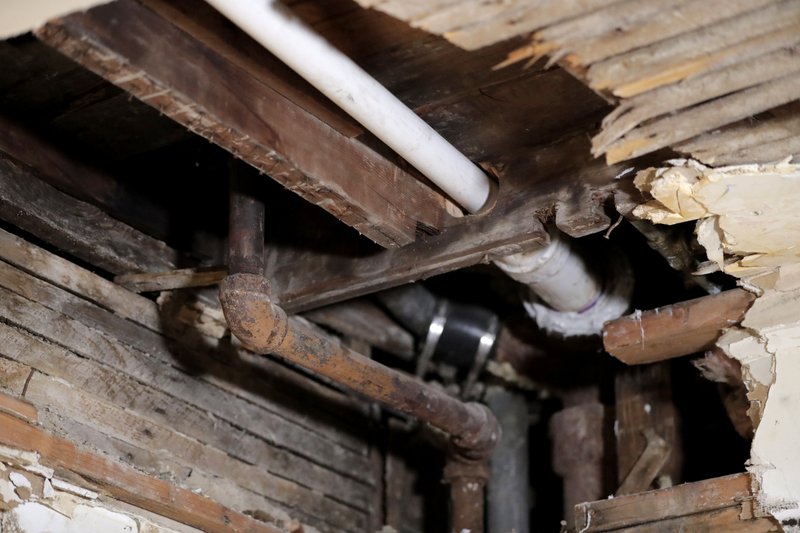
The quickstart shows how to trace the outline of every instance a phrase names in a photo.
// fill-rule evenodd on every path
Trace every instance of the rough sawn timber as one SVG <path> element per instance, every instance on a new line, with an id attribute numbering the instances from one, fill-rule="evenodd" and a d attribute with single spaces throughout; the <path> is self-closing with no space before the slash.
<path id="1" fill-rule="evenodd" d="M 53 21 L 37 31 L 38 38 L 200 135 L 216 143 L 386 248 L 411 244 L 419 231 L 437 233 L 448 221 L 444 199 L 392 159 L 377 152 L 356 137 L 362 130 L 346 118 L 329 118 L 338 114 L 308 95 L 312 90 L 271 56 L 240 37 L 236 46 L 215 35 L 217 20 L 170 20 L 166 17 L 192 16 L 162 7 L 157 13 L 131 0 L 122 0 Z M 245 46 L 247 54 L 236 47 Z"/>

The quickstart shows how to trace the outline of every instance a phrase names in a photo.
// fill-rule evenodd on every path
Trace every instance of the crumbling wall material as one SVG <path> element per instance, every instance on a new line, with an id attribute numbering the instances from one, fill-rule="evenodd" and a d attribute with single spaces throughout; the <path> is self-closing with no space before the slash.
<path id="1" fill-rule="evenodd" d="M 800 516 L 800 457 L 797 453 L 800 430 L 796 418 L 800 403 L 800 311 L 800 166 L 786 162 L 767 165 L 742 165 L 712 169 L 691 161 L 677 160 L 668 167 L 641 171 L 634 182 L 641 191 L 651 196 L 652 200 L 634 210 L 635 215 L 657 223 L 668 224 L 695 221 L 698 240 L 706 249 L 709 260 L 717 268 L 738 278 L 740 285 L 756 294 L 757 298 L 740 325 L 729 328 L 718 341 L 718 346 L 740 362 L 751 405 L 749 412 L 756 429 L 748 469 L 752 473 L 761 511 L 774 516 L 785 524 L 794 524 Z"/>

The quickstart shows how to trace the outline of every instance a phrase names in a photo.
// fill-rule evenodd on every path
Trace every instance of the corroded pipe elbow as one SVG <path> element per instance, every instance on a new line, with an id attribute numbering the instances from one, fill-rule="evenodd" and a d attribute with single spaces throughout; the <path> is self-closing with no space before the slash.
<path id="1" fill-rule="evenodd" d="M 286 339 L 289 330 L 288 318 L 285 311 L 271 301 L 269 284 L 263 276 L 252 274 L 239 273 L 229 275 L 221 282 L 219 294 L 224 314 L 231 333 L 237 337 L 245 348 L 259 354 L 266 354 L 276 352 Z"/>

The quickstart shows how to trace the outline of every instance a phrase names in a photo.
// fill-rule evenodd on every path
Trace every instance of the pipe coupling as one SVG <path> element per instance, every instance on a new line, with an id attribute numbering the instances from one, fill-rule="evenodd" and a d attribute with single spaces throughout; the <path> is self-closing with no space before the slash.
<path id="1" fill-rule="evenodd" d="M 265 354 L 276 352 L 286 339 L 289 327 L 288 318 L 284 310 L 271 301 L 269 284 L 263 276 L 252 274 L 239 273 L 229 275 L 221 281 L 219 295 L 225 317 L 232 334 L 237 337 L 245 348 L 256 353 Z"/>
<path id="2" fill-rule="evenodd" d="M 487 406 L 474 402 L 469 402 L 464 405 L 472 413 L 470 426 L 451 436 L 451 442 L 458 456 L 469 461 L 477 461 L 488 459 L 501 437 L 501 428 L 495 416 Z"/>

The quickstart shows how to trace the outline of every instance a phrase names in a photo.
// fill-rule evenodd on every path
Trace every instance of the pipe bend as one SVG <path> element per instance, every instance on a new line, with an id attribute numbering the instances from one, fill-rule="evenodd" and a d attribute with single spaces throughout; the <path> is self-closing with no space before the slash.
<path id="1" fill-rule="evenodd" d="M 243 273 L 236 273 L 228 276 L 221 281 L 219 294 L 223 312 L 231 333 L 239 339 L 244 347 L 256 353 L 265 354 L 274 352 L 282 343 L 288 334 L 289 324 L 285 311 L 271 301 L 269 284 L 263 276 Z"/>
<path id="2" fill-rule="evenodd" d="M 486 405 L 475 402 L 469 402 L 464 405 L 471 413 L 469 420 L 469 425 L 465 424 L 462 430 L 451 435 L 451 442 L 458 456 L 470 461 L 481 461 L 489 458 L 501 438 L 501 428 L 497 419 Z"/>

